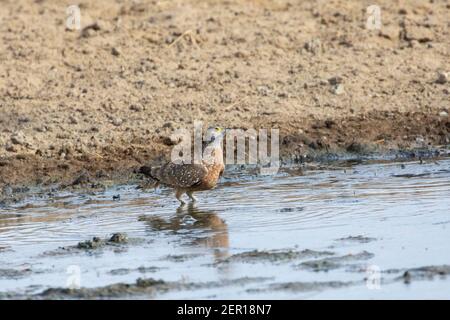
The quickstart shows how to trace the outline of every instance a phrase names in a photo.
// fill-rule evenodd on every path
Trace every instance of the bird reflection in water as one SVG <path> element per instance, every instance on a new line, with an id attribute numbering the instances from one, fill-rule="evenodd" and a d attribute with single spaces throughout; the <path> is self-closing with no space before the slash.
<path id="1" fill-rule="evenodd" d="M 200 209 L 196 207 L 194 203 L 189 203 L 188 206 L 182 206 L 178 208 L 175 215 L 167 219 L 154 215 L 146 216 L 140 219 L 144 221 L 154 230 L 163 231 L 169 231 L 189 239 L 189 245 L 198 246 L 214 249 L 214 256 L 216 261 L 222 260 L 228 256 L 229 240 L 228 227 L 224 220 L 219 217 L 214 211 Z"/>

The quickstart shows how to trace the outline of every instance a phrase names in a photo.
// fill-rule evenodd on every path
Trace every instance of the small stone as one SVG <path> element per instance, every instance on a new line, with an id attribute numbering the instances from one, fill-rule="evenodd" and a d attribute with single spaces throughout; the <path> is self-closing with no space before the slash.
<path id="1" fill-rule="evenodd" d="M 77 246 L 78 249 L 94 249 L 100 247 L 102 244 L 101 238 L 95 237 L 91 240 L 83 241 L 84 242 L 79 242 Z"/>
<path id="2" fill-rule="evenodd" d="M 139 112 L 143 110 L 143 109 L 142 105 L 136 104 L 134 104 L 130 106 L 130 110 L 137 112 Z"/>
<path id="3" fill-rule="evenodd" d="M 237 58 L 239 58 L 243 59 L 247 58 L 251 55 L 250 52 L 246 51 L 247 50 L 243 50 L 235 52 L 234 56 Z"/>
<path id="4" fill-rule="evenodd" d="M 17 153 L 17 149 L 13 146 L 15 145 L 10 144 L 6 144 L 5 149 L 6 151 L 15 153 L 16 151 Z"/>
<path id="5" fill-rule="evenodd" d="M 332 89 L 332 93 L 336 94 L 337 95 L 341 95 L 345 93 L 344 85 L 342 84 L 339 84 L 335 85 Z"/>
<path id="6" fill-rule="evenodd" d="M 167 136 L 163 136 L 165 137 L 161 137 L 161 140 L 164 145 L 168 146 L 172 146 L 177 144 L 178 142 L 179 141 L 174 138 L 175 137 L 169 136 L 171 137 Z"/>
<path id="7" fill-rule="evenodd" d="M 87 38 L 93 36 L 95 33 L 95 31 L 100 31 L 101 29 L 100 24 L 97 22 L 93 22 L 95 23 L 90 24 L 83 28 L 81 32 L 81 36 Z"/>
<path id="8" fill-rule="evenodd" d="M 270 89 L 266 86 L 258 86 L 257 89 L 258 93 L 263 96 L 267 96 L 270 92 Z"/>
<path id="9" fill-rule="evenodd" d="M 332 85 L 337 85 L 343 83 L 343 78 L 339 76 L 334 76 L 336 77 L 333 77 L 329 79 L 328 78 L 328 83 Z"/>
<path id="10" fill-rule="evenodd" d="M 440 117 L 448 117 L 448 113 L 445 111 L 441 111 L 439 114 Z"/>
<path id="11" fill-rule="evenodd" d="M 438 77 L 436 81 L 436 83 L 441 84 L 446 84 L 449 80 L 450 75 L 449 74 L 448 72 L 438 72 Z"/>
<path id="12" fill-rule="evenodd" d="M 409 45 L 410 48 L 416 48 L 420 46 L 420 42 L 418 40 L 412 39 L 414 40 L 410 40 Z"/>
<path id="13" fill-rule="evenodd" d="M 121 54 L 119 50 L 117 48 L 113 47 L 111 50 L 111 54 L 115 56 L 119 56 Z"/>
<path id="14" fill-rule="evenodd" d="M 322 50 L 322 44 L 320 40 L 321 39 L 312 39 L 304 44 L 304 49 L 308 52 L 312 53 L 313 54 L 317 54 L 321 52 Z"/>
<path id="15" fill-rule="evenodd" d="M 35 131 L 40 132 L 42 133 L 47 131 L 46 127 L 45 126 L 41 126 L 39 127 L 35 127 L 34 129 Z"/>
<path id="16" fill-rule="evenodd" d="M 57 133 L 56 138 L 59 139 L 66 140 L 64 139 L 69 139 L 70 136 L 69 133 L 61 132 L 63 133 Z"/>
<path id="17" fill-rule="evenodd" d="M 20 145 L 24 145 L 26 144 L 26 140 L 24 135 L 20 132 L 13 134 L 10 139 L 13 144 Z"/>
<path id="18" fill-rule="evenodd" d="M 423 144 L 425 141 L 424 137 L 420 135 L 416 137 L 415 140 L 418 144 L 419 143 Z"/>
<path id="19" fill-rule="evenodd" d="M 109 242 L 118 243 L 122 243 L 127 242 L 127 238 L 126 234 L 120 233 L 116 233 L 112 235 L 112 236 L 109 240 Z"/>
<path id="20" fill-rule="evenodd" d="M 30 118 L 26 116 L 21 116 L 18 118 L 18 122 L 21 123 L 25 123 L 30 122 Z"/>
<path id="21" fill-rule="evenodd" d="M 115 118 L 112 120 L 112 124 L 116 126 L 119 126 L 123 124 L 123 120 L 120 118 Z"/>
<path id="22" fill-rule="evenodd" d="M 70 124 L 78 124 L 78 119 L 76 117 L 72 116 L 70 116 L 69 119 Z"/>
<path id="23" fill-rule="evenodd" d="M 171 122 L 167 122 L 163 124 L 163 128 L 173 128 L 173 123 Z"/>

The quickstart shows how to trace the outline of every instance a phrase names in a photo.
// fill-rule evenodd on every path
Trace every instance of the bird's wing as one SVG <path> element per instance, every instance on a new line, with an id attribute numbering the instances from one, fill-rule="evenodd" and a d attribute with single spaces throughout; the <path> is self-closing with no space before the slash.
<path id="1" fill-rule="evenodd" d="M 200 183 L 202 179 L 206 176 L 207 170 L 204 165 L 198 164 L 175 164 L 170 162 L 158 168 L 154 174 L 155 178 L 162 183 L 172 187 L 185 188 L 194 186 Z"/>

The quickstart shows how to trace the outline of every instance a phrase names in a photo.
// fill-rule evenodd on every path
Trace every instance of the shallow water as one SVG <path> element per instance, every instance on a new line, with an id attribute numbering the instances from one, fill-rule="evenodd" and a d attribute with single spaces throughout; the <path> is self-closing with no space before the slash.
<path id="1" fill-rule="evenodd" d="M 225 178 L 217 189 L 198 194 L 198 203 L 180 208 L 169 190 L 155 191 L 138 189 L 134 186 L 118 186 L 99 193 L 89 194 L 61 192 L 43 197 L 32 197 L 24 203 L 0 209 L 0 292 L 23 295 L 37 294 L 50 287 L 65 287 L 70 283 L 79 283 L 83 287 L 93 288 L 121 282 L 134 283 L 137 278 L 151 278 L 180 283 L 204 284 L 183 289 L 160 292 L 139 298 L 333 298 L 450 298 L 450 277 L 444 274 L 403 281 L 404 270 L 428 266 L 450 265 L 450 159 L 433 161 L 394 163 L 348 164 L 336 165 L 333 169 L 308 171 L 299 176 L 299 171 L 283 171 L 273 177 L 232 174 Z M 106 240 L 115 232 L 127 233 L 129 243 L 88 250 L 62 250 L 57 248 L 76 246 L 78 242 L 98 237 Z M 304 253 L 306 249 L 320 252 L 316 254 Z M 114 195 L 120 195 L 120 200 L 113 200 Z"/>

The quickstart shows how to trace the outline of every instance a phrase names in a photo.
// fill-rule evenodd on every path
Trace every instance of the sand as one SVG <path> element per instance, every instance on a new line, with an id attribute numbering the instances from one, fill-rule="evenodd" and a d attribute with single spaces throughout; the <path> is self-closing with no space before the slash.
<path id="1" fill-rule="evenodd" d="M 450 73 L 450 1 L 376 1 L 381 9 L 382 29 L 369 30 L 366 26 L 368 1 L 237 1 L 179 1 L 78 1 L 81 14 L 81 30 L 69 30 L 66 25 L 66 9 L 70 1 L 42 0 L 7 0 L 0 4 L 0 185 L 67 183 L 83 174 L 96 178 L 125 177 L 141 166 L 167 158 L 172 147 L 167 138 L 177 128 L 192 128 L 194 121 L 203 121 L 205 126 L 218 125 L 229 128 L 279 128 L 282 157 L 314 155 L 323 152 L 365 152 L 422 148 L 441 148 L 449 145 Z"/>

